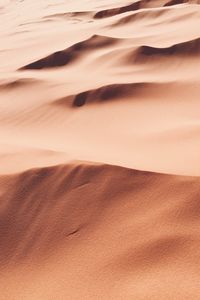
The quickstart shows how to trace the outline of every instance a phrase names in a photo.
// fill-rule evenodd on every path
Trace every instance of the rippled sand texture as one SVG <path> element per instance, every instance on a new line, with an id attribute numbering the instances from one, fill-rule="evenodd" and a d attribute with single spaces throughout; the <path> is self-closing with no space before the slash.
<path id="1" fill-rule="evenodd" d="M 200 0 L 139 0 L 135 1 L 117 0 L 0 0 L 0 253 L 0 300 L 7 300 L 155 300 L 200 300 L 200 46 Z"/>

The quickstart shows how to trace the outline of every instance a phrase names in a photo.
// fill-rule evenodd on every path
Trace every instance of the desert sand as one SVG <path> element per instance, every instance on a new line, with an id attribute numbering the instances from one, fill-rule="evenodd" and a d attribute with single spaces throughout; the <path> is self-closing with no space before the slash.
<path id="1" fill-rule="evenodd" d="M 0 300 L 7 300 L 167 300 L 200 300 L 200 87 L 200 0 L 136 0 L 0 0 L 0 206 Z"/>

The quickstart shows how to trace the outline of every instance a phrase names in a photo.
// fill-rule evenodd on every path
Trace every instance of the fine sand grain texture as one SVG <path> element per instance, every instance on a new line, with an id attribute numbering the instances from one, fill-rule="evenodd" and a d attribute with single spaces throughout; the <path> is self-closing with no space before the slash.
<path id="1" fill-rule="evenodd" d="M 0 0 L 0 300 L 200 300 L 200 0 L 194 0 L 24 0 Z"/>

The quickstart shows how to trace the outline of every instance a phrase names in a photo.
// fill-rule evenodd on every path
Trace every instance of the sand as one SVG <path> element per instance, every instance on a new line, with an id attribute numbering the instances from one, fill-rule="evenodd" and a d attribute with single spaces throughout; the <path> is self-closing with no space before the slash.
<path id="1" fill-rule="evenodd" d="M 200 71 L 200 0 L 139 0 L 135 1 L 119 0 L 44 0 L 0 0 L 0 220 L 0 300 L 7 300 L 108 300 L 184 300 L 200 298 L 200 154 L 200 121 L 199 117 Z"/>

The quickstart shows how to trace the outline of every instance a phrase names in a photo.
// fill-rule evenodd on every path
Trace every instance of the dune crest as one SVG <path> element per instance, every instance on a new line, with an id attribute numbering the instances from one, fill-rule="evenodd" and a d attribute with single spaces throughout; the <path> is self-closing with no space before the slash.
<path id="1" fill-rule="evenodd" d="M 117 39 L 97 35 L 93 35 L 92 37 L 84 41 L 75 44 L 67 49 L 60 51 L 58 51 L 48 56 L 37 61 L 27 65 L 21 68 L 21 70 L 32 69 L 40 69 L 51 68 L 68 65 L 70 63 L 81 58 L 81 56 L 88 54 L 88 51 L 97 49 L 102 47 L 111 46 L 112 44 L 117 42 Z"/>
<path id="2" fill-rule="evenodd" d="M 191 55 L 200 54 L 200 38 L 197 39 L 185 42 L 178 44 L 173 45 L 169 47 L 163 48 L 159 48 L 147 46 L 143 46 L 140 48 L 139 49 L 139 54 L 147 56 L 162 55 L 166 56 L 173 55 Z"/>

